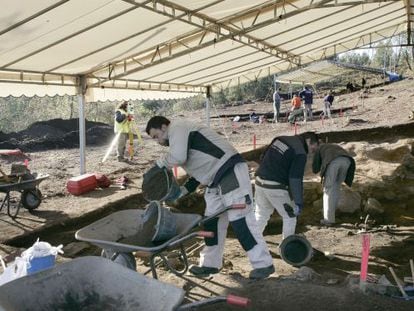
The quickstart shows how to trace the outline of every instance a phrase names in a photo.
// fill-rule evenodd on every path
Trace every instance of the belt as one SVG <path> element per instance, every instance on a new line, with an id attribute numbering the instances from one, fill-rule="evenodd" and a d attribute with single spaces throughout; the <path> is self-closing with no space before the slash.
<path id="1" fill-rule="evenodd" d="M 265 183 L 267 182 L 262 179 L 260 179 L 260 181 L 257 177 L 255 180 L 255 184 L 263 188 L 269 189 L 273 189 L 288 190 L 288 186 L 287 186 L 283 184 Z"/>

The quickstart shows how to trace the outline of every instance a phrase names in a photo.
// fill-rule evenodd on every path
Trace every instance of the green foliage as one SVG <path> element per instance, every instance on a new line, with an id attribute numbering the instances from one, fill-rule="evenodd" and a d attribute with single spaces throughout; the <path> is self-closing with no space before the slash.
<path id="1" fill-rule="evenodd" d="M 354 52 L 350 52 L 343 54 L 339 59 L 340 62 L 354 64 L 358 65 L 367 66 L 369 65 L 371 61 L 369 55 L 366 53 L 365 52 L 361 54 Z"/>

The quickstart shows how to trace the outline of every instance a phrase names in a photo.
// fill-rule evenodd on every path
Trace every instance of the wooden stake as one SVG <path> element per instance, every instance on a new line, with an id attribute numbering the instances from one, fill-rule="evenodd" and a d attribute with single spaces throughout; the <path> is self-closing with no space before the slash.
<path id="1" fill-rule="evenodd" d="M 403 288 L 396 275 L 392 267 L 389 267 L 389 269 L 396 283 L 402 294 L 404 298 L 408 298 L 408 296 L 404 289 Z"/>

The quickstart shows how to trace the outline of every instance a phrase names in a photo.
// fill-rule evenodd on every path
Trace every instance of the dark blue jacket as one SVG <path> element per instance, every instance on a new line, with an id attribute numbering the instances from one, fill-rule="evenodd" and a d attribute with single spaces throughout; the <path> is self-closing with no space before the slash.
<path id="1" fill-rule="evenodd" d="M 295 203 L 298 204 L 303 205 L 303 180 L 307 156 L 308 150 L 305 140 L 300 136 L 281 136 L 274 139 L 262 155 L 260 166 L 256 172 L 256 175 L 263 179 L 271 181 L 276 181 L 289 187 L 289 191 L 292 196 Z"/>
<path id="2" fill-rule="evenodd" d="M 305 89 L 299 93 L 299 96 L 303 99 L 305 104 L 313 104 L 313 92 L 309 89 Z"/>

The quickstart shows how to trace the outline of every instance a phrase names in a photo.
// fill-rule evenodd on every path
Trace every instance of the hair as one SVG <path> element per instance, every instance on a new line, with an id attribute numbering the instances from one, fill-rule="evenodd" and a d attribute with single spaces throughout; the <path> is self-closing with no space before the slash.
<path id="1" fill-rule="evenodd" d="M 121 109 L 126 111 L 128 106 L 128 102 L 126 101 L 122 102 L 122 103 L 118 105 L 118 109 Z"/>
<path id="2" fill-rule="evenodd" d="M 319 144 L 319 137 L 317 133 L 312 131 L 308 131 L 299 135 L 305 140 L 309 139 L 311 145 L 312 144 Z"/>
<path id="3" fill-rule="evenodd" d="M 153 116 L 148 122 L 146 128 L 146 132 L 149 136 L 149 133 L 150 129 L 161 129 L 162 125 L 167 125 L 167 127 L 170 123 L 170 120 L 162 116 Z"/>

